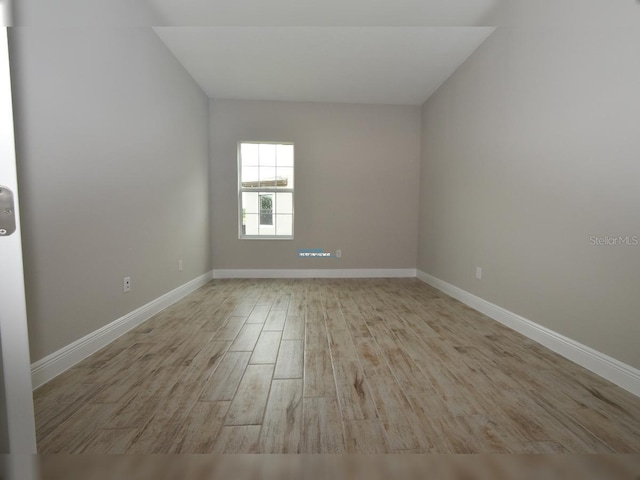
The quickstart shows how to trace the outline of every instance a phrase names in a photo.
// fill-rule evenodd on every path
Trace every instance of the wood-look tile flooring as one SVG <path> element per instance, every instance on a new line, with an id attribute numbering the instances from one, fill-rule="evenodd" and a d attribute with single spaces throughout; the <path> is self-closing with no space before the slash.
<path id="1" fill-rule="evenodd" d="M 640 453 L 640 399 L 415 279 L 299 279 L 295 280 L 214 280 L 34 392 L 39 452 L 44 453 L 588 453 Z"/>

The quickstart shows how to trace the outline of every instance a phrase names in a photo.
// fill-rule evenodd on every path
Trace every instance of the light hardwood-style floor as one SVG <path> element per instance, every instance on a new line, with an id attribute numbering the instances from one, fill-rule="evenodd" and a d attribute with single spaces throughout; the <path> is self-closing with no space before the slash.
<path id="1" fill-rule="evenodd" d="M 214 280 L 34 392 L 39 453 L 640 453 L 640 399 L 415 279 L 300 279 L 292 280 Z"/>

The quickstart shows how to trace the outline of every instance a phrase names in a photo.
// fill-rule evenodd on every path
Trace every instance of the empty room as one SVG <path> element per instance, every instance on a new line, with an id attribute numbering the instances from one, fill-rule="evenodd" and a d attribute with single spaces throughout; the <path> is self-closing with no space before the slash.
<path id="1" fill-rule="evenodd" d="M 12 453 L 265 453 L 640 454 L 640 137 L 637 124 L 640 117 L 640 5 L 633 1 L 539 2 L 480 0 L 456 6 L 442 0 L 292 2 L 172 0 L 65 2 L 29 0 L 13 6 L 2 53 L 7 65 L 3 101 L 14 104 L 2 120 L 12 123 L 11 165 L 0 170 L 0 251 L 3 261 L 0 313 L 4 382 L 4 449 Z"/>

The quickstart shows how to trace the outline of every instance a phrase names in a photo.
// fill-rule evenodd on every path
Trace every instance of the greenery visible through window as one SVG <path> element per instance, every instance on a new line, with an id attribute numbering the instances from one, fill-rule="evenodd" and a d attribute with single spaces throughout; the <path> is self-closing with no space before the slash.
<path id="1" fill-rule="evenodd" d="M 238 147 L 239 231 L 239 238 L 276 238 L 289 239 L 293 238 L 294 158 L 294 147 L 291 143 L 240 142 Z"/>

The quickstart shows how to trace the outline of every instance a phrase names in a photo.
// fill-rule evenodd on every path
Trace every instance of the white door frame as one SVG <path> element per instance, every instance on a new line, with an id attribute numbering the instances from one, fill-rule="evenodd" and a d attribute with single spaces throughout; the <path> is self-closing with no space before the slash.
<path id="1" fill-rule="evenodd" d="M 13 190 L 15 203 L 16 232 L 8 236 L 0 236 L 0 332 L 4 375 L 5 405 L 9 453 L 24 454 L 36 454 L 36 442 L 26 309 L 18 196 L 13 115 L 7 33 L 7 28 L 3 25 L 0 29 L 0 184 Z"/>

